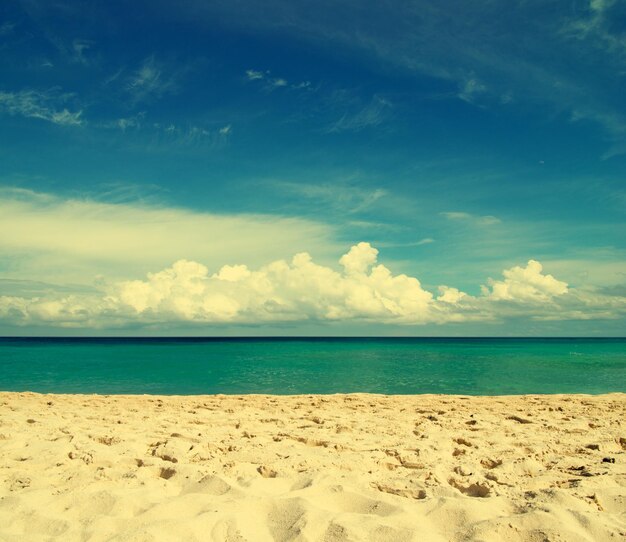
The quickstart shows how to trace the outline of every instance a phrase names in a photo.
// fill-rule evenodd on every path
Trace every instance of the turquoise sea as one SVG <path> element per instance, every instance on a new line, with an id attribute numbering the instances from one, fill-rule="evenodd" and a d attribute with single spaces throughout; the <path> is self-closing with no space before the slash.
<path id="1" fill-rule="evenodd" d="M 0 390 L 64 393 L 133 394 L 239 394 L 256 393 L 289 394 L 366 392 L 392 394 L 437 393 L 483 395 L 545 393 L 585 393 L 626 392 L 626 339 L 513 339 L 369 338 L 109 339 L 0 338 Z"/>

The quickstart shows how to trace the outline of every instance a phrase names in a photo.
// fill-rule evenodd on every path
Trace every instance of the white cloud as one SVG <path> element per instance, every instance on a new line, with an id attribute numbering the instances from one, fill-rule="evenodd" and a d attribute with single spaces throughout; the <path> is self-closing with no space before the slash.
<path id="1" fill-rule="evenodd" d="M 195 261 L 180 260 L 159 272 L 149 273 L 145 279 L 104 282 L 100 293 L 73 293 L 62 292 L 30 297 L 0 296 L 0 320 L 13 325 L 45 324 L 67 327 L 111 327 L 128 325 L 209 324 L 254 324 L 317 321 L 340 321 L 373 322 L 412 325 L 475 321 L 489 321 L 523 317 L 542 320 L 616 318 L 626 314 L 626 297 L 600 295 L 577 290 L 543 272 L 541 264 L 532 260 L 524 267 L 514 267 L 503 272 L 504 281 L 490 280 L 480 296 L 472 296 L 453 287 L 440 286 L 438 298 L 424 289 L 417 278 L 401 274 L 395 275 L 384 265 L 377 263 L 379 250 L 361 241 L 339 259 L 340 269 L 315 263 L 307 252 L 298 253 L 289 261 L 280 259 L 253 269 L 246 265 L 224 265 L 212 272 L 208 266 Z"/>
<path id="2" fill-rule="evenodd" d="M 344 255 L 340 258 L 339 262 L 344 268 L 348 275 L 355 275 L 364 273 L 376 262 L 378 254 L 378 250 L 372 247 L 369 243 L 362 242 L 350 248 L 349 252 Z"/>
<path id="3" fill-rule="evenodd" d="M 0 91 L 0 111 L 3 111 L 12 116 L 16 115 L 44 120 L 55 124 L 62 125 L 77 126 L 83 124 L 82 115 L 82 110 L 72 112 L 62 106 L 71 98 L 72 94 L 63 94 L 53 90 L 42 91 L 28 90 L 24 90 L 14 93 Z"/>
<path id="4" fill-rule="evenodd" d="M 438 288 L 440 294 L 437 299 L 438 301 L 454 305 L 458 304 L 463 299 L 468 297 L 468 295 L 453 287 L 441 286 Z"/>
<path id="5" fill-rule="evenodd" d="M 503 272 L 505 279 L 501 281 L 489 280 L 490 289 L 483 287 L 484 294 L 492 300 L 521 301 L 549 301 L 556 296 L 560 296 L 569 292 L 567 283 L 557 280 L 551 275 L 544 275 L 542 266 L 538 261 L 530 260 L 525 268 L 517 266 Z"/>
<path id="6" fill-rule="evenodd" d="M 254 271 L 243 265 L 228 265 L 211 274 L 206 266 L 193 261 L 181 260 L 160 272 L 148 274 L 145 280 L 119 281 L 108 286 L 105 293 L 97 298 L 69 296 L 53 299 L 0 297 L 0 315 L 10 319 L 10 314 L 25 321 L 57 322 L 70 327 L 78 320 L 93 322 L 114 318 L 145 323 L 178 321 L 211 323 L 230 322 L 251 323 L 314 320 L 389 320 L 419 323 L 442 320 L 432 302 L 432 294 L 423 290 L 417 278 L 393 274 L 384 265 L 375 265 L 378 251 L 366 243 L 359 243 L 341 258 L 342 272 L 314 263 L 308 253 L 297 253 L 290 262 L 277 260 Z"/>

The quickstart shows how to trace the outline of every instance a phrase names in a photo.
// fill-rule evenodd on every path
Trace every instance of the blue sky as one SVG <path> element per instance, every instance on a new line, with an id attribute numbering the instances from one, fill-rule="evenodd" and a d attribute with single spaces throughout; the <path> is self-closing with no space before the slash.
<path id="1" fill-rule="evenodd" d="M 625 227 L 626 121 L 626 6 L 620 1 L 428 2 L 132 2 L 9 1 L 0 6 L 0 333 L 7 334 L 179 334 L 624 335 L 626 303 Z M 339 263 L 345 253 L 368 264 L 357 269 Z M 247 270 L 228 279 L 219 278 L 222 267 Z M 292 262 L 295 253 L 309 253 L 314 264 Z M 373 272 L 379 263 L 392 272 L 389 279 Z M 270 267 L 284 259 L 287 272 Z M 174 266 L 181 260 L 205 267 Z M 445 296 L 446 287 L 464 295 Z"/>

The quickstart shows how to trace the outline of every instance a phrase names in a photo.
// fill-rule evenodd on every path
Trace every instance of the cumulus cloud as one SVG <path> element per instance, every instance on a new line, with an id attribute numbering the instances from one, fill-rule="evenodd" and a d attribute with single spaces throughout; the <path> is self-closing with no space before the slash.
<path id="1" fill-rule="evenodd" d="M 224 266 L 212 275 L 205 265 L 185 260 L 178 261 L 173 266 L 158 273 L 148 275 L 146 280 L 125 281 L 116 284 L 109 290 L 107 299 L 120 307 L 130 307 L 139 315 L 150 319 L 169 318 L 177 320 L 207 322 L 255 322 L 309 320 L 381 319 L 411 319 L 417 322 L 435 319 L 429 312 L 432 295 L 422 289 L 417 279 L 403 275 L 394 276 L 384 265 L 376 265 L 378 251 L 367 243 L 359 243 L 340 259 L 341 271 L 316 264 L 308 253 L 298 253 L 288 262 L 280 259 L 254 271 L 243 265 Z"/>
<path id="2" fill-rule="evenodd" d="M 541 263 L 531 259 L 525 267 L 516 266 L 503 272 L 504 280 L 500 281 L 490 280 L 489 284 L 491 288 L 483 287 L 484 294 L 493 300 L 538 301 L 549 301 L 554 297 L 568 293 L 568 284 L 558 280 L 551 275 L 544 275 Z"/>
<path id="3" fill-rule="evenodd" d="M 541 264 L 531 259 L 525 267 L 516 266 L 504 271 L 502 280 L 491 280 L 480 296 L 472 296 L 453 287 L 441 286 L 437 297 L 423 287 L 418 279 L 404 274 L 393 274 L 389 268 L 378 262 L 378 250 L 364 241 L 353 246 L 339 260 L 339 267 L 318 265 L 307 252 L 298 253 L 290 260 L 277 260 L 253 270 L 242 264 L 221 266 L 213 271 L 202 263 L 182 259 L 162 271 L 148 274 L 145 279 L 105 282 L 98 294 L 82 293 L 26 297 L 0 296 L 0 320 L 17 325 L 48 324 L 66 327 L 111 327 L 130 324 L 153 325 L 173 323 L 202 324 L 257 324 L 313 321 L 344 321 L 392 323 L 410 325 L 475 321 L 490 321 L 522 316 L 535 319 L 572 319 L 615 318 L 626 313 L 626 298 L 579 291 L 543 272 Z"/>
<path id="4" fill-rule="evenodd" d="M 437 299 L 440 302 L 455 305 L 459 304 L 464 298 L 468 298 L 467 294 L 453 287 L 449 287 L 444 285 L 445 286 L 439 286 L 439 292 L 440 294 Z"/>

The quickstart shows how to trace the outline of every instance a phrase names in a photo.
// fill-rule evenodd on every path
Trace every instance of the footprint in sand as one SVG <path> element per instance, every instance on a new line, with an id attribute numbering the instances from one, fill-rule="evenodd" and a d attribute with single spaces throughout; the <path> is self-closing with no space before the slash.
<path id="1" fill-rule="evenodd" d="M 27 488 L 31 486 L 31 480 L 28 476 L 16 475 L 10 479 L 9 487 L 9 491 L 14 491 Z"/>
<path id="2" fill-rule="evenodd" d="M 178 463 L 180 457 L 184 457 L 193 447 L 193 445 L 175 440 L 167 440 L 165 441 L 160 441 L 150 445 L 150 452 L 152 456 L 160 458 L 164 461 L 168 461 L 174 463 Z"/>
<path id="3" fill-rule="evenodd" d="M 279 502 L 271 508 L 267 518 L 267 525 L 272 536 L 275 542 L 287 542 L 295 539 L 301 534 L 307 523 L 307 518 L 306 511 L 299 499 L 288 499 Z"/>
<path id="4" fill-rule="evenodd" d="M 68 458 L 72 460 L 80 459 L 86 464 L 91 464 L 93 461 L 93 454 L 90 452 L 72 451 L 68 453 Z"/>
<path id="5" fill-rule="evenodd" d="M 159 477 L 168 480 L 175 476 L 177 472 L 176 469 L 169 467 L 165 467 L 160 469 L 159 473 Z"/>
<path id="6" fill-rule="evenodd" d="M 473 497 L 479 497 L 484 498 L 489 496 L 491 492 L 491 488 L 487 484 L 479 482 L 465 483 L 459 481 L 451 477 L 448 481 L 450 485 L 460 491 L 462 494 Z"/>
<path id="7" fill-rule="evenodd" d="M 486 458 L 482 460 L 481 461 L 481 465 L 486 468 L 489 469 L 493 469 L 501 465 L 502 465 L 503 461 L 500 459 L 496 459 Z"/>
<path id="8" fill-rule="evenodd" d="M 277 476 L 277 472 L 273 469 L 264 465 L 262 465 L 257 468 L 257 471 L 262 477 L 267 478 L 276 478 Z"/>
<path id="9" fill-rule="evenodd" d="M 336 523 L 331 522 L 326 530 L 324 534 L 323 542 L 346 542 L 350 540 L 348 530 L 344 527 Z"/>
<path id="10" fill-rule="evenodd" d="M 398 488 L 393 487 L 382 484 L 376 484 L 374 487 L 380 491 L 386 493 L 398 496 L 420 500 L 425 499 L 427 495 L 425 489 Z"/>

